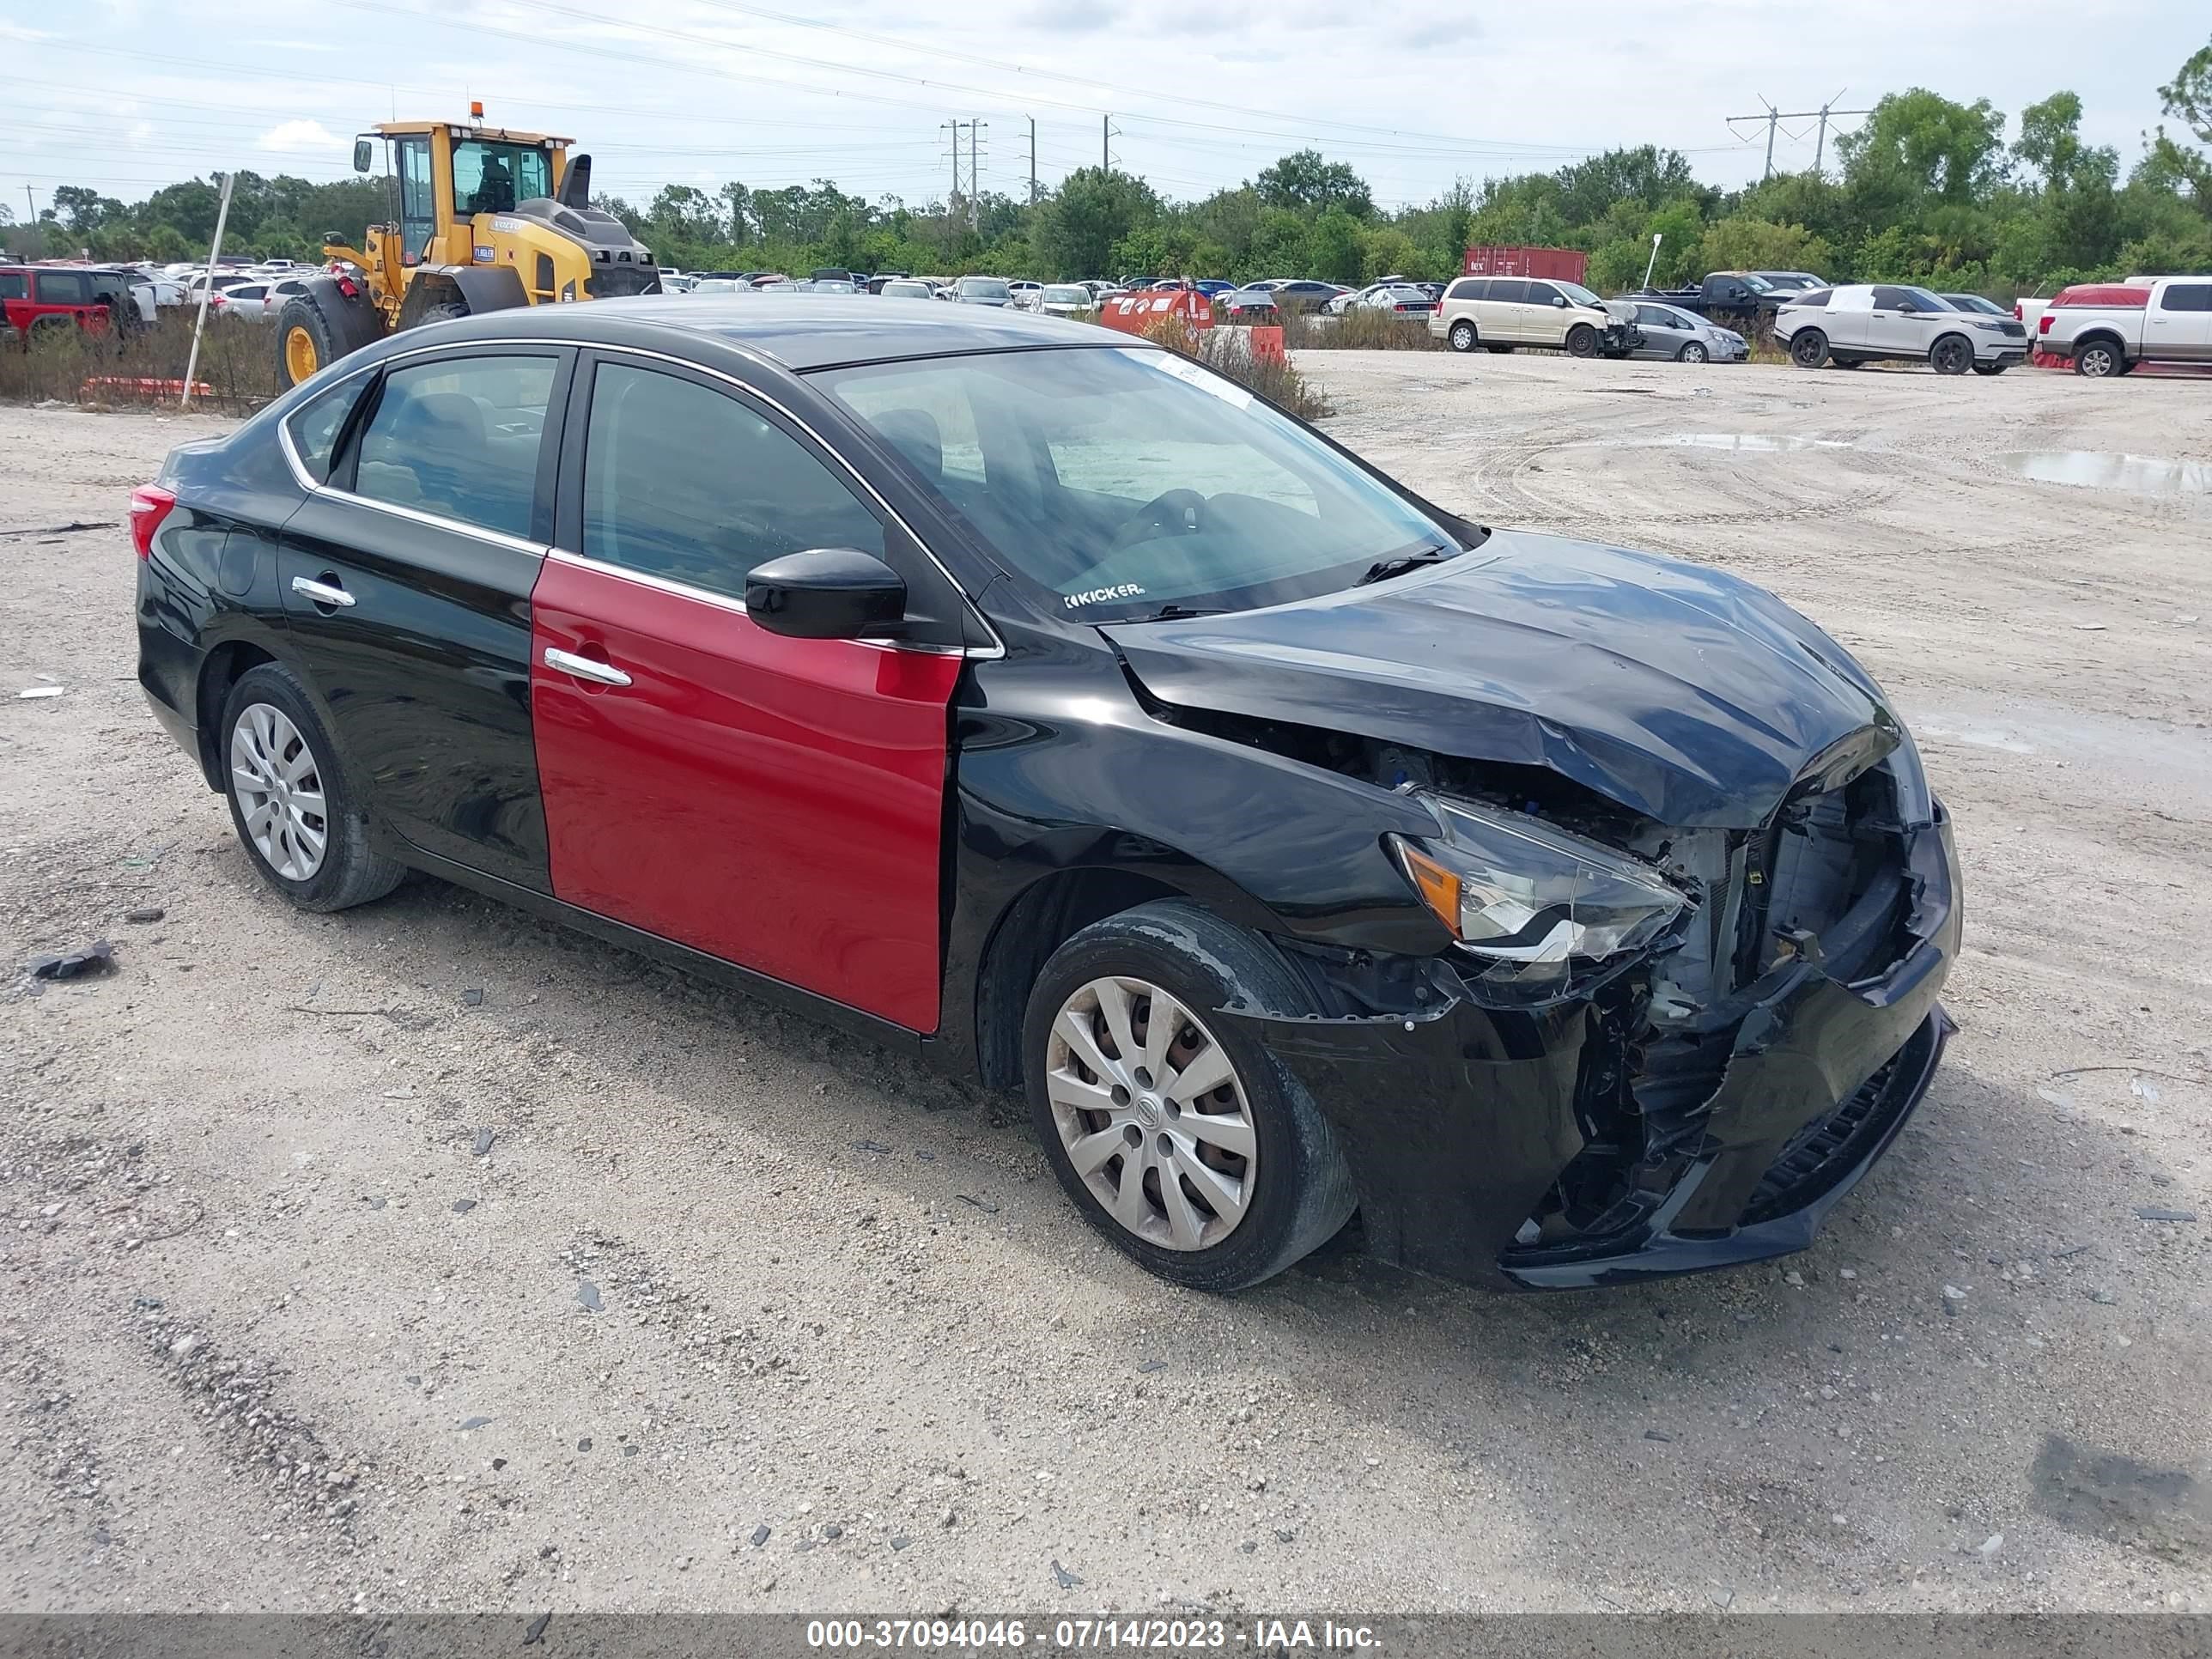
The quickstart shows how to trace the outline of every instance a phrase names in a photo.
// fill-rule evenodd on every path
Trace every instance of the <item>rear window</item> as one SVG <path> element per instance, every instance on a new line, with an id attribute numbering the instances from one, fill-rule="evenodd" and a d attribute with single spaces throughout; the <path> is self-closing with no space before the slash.
<path id="1" fill-rule="evenodd" d="M 2090 306 L 2124 308 L 2142 308 L 2148 305 L 2148 292 L 2147 289 L 2102 283 L 2065 289 L 2050 302 L 2053 308 Z"/>
<path id="2" fill-rule="evenodd" d="M 1797 306 L 1821 307 L 1826 307 L 1830 296 L 1831 289 L 1815 289 L 1795 295 L 1789 303 Z"/>
<path id="3" fill-rule="evenodd" d="M 2160 309 L 2166 311 L 2185 311 L 2203 312 L 2212 311 L 2212 283 L 2178 283 L 2169 285 L 2161 295 Z"/>

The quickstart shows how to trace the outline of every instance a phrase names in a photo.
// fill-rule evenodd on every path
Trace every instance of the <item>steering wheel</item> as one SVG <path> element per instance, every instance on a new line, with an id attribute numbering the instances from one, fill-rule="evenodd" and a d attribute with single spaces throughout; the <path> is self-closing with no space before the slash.
<path id="1" fill-rule="evenodd" d="M 1117 551 L 1163 533 L 1185 533 L 1187 515 L 1193 525 L 1206 507 L 1206 498 L 1194 489 L 1180 488 L 1167 490 L 1144 506 L 1118 527 L 1110 543 L 1110 550 Z"/>

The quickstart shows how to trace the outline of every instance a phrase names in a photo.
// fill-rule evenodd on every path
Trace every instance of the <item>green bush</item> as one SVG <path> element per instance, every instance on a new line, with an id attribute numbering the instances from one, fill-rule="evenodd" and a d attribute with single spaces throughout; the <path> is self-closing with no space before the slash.
<path id="1" fill-rule="evenodd" d="M 30 403 L 53 400 L 91 405 L 176 404 L 191 351 L 195 313 L 181 308 L 161 313 L 153 326 L 94 337 L 74 328 L 47 328 L 29 342 L 9 341 L 0 350 L 0 402 Z M 281 393 L 275 359 L 275 324 L 210 317 L 193 378 L 204 391 L 195 392 L 193 405 L 246 412 Z"/>

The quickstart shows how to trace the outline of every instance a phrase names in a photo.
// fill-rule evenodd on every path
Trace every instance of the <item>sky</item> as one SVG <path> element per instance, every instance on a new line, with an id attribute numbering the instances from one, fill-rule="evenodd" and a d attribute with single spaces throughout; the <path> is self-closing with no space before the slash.
<path id="1" fill-rule="evenodd" d="M 1453 181 L 1554 168 L 1607 148 L 1650 143 L 1681 149 L 1705 180 L 1734 186 L 1760 176 L 1767 127 L 1746 113 L 1858 108 L 1917 84 L 1964 101 L 1986 97 L 2008 115 L 2063 87 L 2083 98 L 2085 137 L 2133 159 L 2159 115 L 2155 90 L 2211 33 L 2203 0 L 2124 0 L 2095 16 L 2096 51 L 2079 51 L 2086 20 L 2076 0 L 1872 0 L 1817 9 L 1797 0 L 1679 0 L 1653 4 L 1238 0 L 1207 8 L 1165 0 L 938 0 L 908 8 L 811 0 L 339 0 L 213 8 L 162 0 L 91 0 L 72 7 L 0 0 L 0 196 L 19 221 L 65 183 L 133 200 L 162 184 L 232 167 L 330 180 L 347 173 L 352 134 L 380 119 L 459 118 L 481 98 L 489 123 L 574 136 L 594 159 L 594 187 L 642 204 L 663 184 L 782 185 L 828 176 L 854 194 L 920 204 L 944 195 L 953 178 L 949 122 L 981 121 L 980 185 L 1020 198 L 1035 173 L 1042 187 L 1102 156 L 1186 200 L 1244 181 L 1285 151 L 1310 146 L 1356 167 L 1386 209 L 1431 201 Z M 1818 119 L 1796 116 L 1777 132 L 1777 168 L 1813 165 Z"/>

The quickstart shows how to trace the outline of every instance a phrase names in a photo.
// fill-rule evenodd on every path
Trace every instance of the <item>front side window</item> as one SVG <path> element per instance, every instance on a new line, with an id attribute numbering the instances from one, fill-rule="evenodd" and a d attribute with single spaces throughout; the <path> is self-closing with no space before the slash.
<path id="1" fill-rule="evenodd" d="M 49 305 L 79 306 L 88 302 L 88 287 L 85 276 L 81 272 L 40 270 L 35 273 L 35 300 L 37 303 Z"/>
<path id="2" fill-rule="evenodd" d="M 1385 560 L 1458 550 L 1454 536 L 1406 498 L 1235 384 L 1172 352 L 1139 348 L 1072 348 L 934 358 L 821 372 L 813 377 L 878 434 L 1045 605 L 1092 622 L 1154 617 L 1169 605 L 1199 610 L 1270 605 L 1343 589 Z"/>
<path id="3" fill-rule="evenodd" d="M 540 444 L 556 364 L 552 356 L 475 356 L 402 368 L 389 373 L 360 441 L 356 494 L 520 538 L 530 536 Z"/>
<path id="4" fill-rule="evenodd" d="M 453 145 L 453 158 L 454 211 L 460 216 L 512 212 L 520 201 L 551 196 L 550 154 L 538 147 L 481 140 L 468 140 Z"/>
<path id="5" fill-rule="evenodd" d="M 1543 282 L 1530 282 L 1526 284 L 1526 293 L 1522 302 L 1540 306 L 1551 306 L 1559 296 L 1559 290 L 1551 283 Z"/>
<path id="6" fill-rule="evenodd" d="M 854 548 L 883 556 L 883 526 L 841 478 L 801 443 L 737 398 L 679 376 L 624 365 L 601 364 L 594 377 L 582 476 L 581 553 L 589 559 L 741 599 L 748 572 L 764 561 L 814 548 Z"/>

